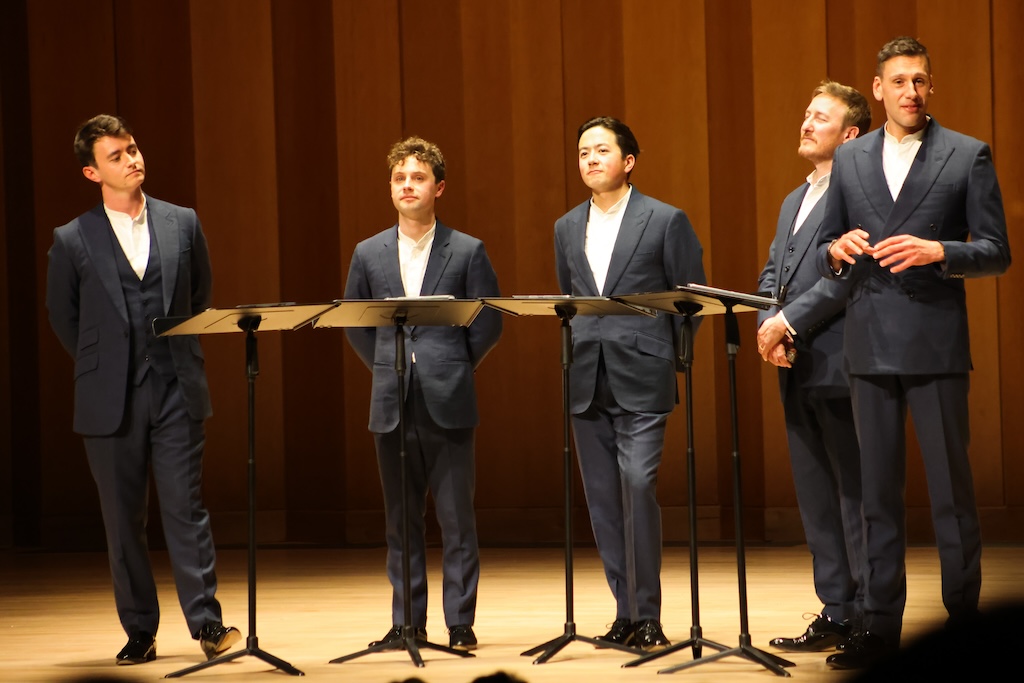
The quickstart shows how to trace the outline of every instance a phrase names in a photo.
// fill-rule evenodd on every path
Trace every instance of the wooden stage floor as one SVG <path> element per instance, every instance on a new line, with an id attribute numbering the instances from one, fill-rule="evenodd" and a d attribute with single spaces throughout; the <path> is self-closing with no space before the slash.
<path id="1" fill-rule="evenodd" d="M 390 628 L 390 588 L 384 574 L 384 549 L 260 549 L 257 558 L 256 634 L 260 648 L 300 669 L 309 681 L 397 682 L 416 677 L 427 683 L 470 683 L 474 678 L 504 670 L 529 683 L 573 681 L 603 682 L 673 680 L 657 672 L 693 659 L 687 648 L 630 669 L 621 666 L 636 657 L 612 650 L 597 650 L 582 641 L 572 642 L 543 665 L 520 653 L 563 634 L 566 620 L 565 559 L 562 548 L 484 548 L 476 628 L 481 644 L 472 659 L 424 649 L 425 668 L 416 668 L 406 651 L 377 652 L 337 665 L 329 660 L 360 651 Z M 125 640 L 114 610 L 105 555 L 98 553 L 50 554 L 0 551 L 0 680 L 66 682 L 97 675 L 118 681 L 151 681 L 203 661 L 198 645 L 189 638 L 174 592 L 165 554 L 154 553 L 164 614 L 154 663 L 118 668 L 112 661 Z M 753 646 L 766 650 L 771 637 L 799 635 L 806 626 L 803 614 L 820 608 L 811 586 L 810 559 L 805 546 L 771 547 L 747 547 L 746 560 L 748 623 Z M 735 549 L 726 545 L 699 547 L 700 622 L 705 639 L 733 648 L 739 643 L 740 623 Z M 908 592 L 904 644 L 943 621 L 936 550 L 931 547 L 914 547 L 908 554 Z M 573 612 L 577 633 L 591 637 L 603 633 L 614 617 L 613 604 L 593 547 L 574 550 Z M 688 639 L 692 622 L 688 547 L 667 547 L 663 570 L 663 626 L 672 642 Z M 1024 599 L 1024 546 L 986 547 L 982 609 Z M 219 550 L 220 597 L 227 622 L 248 633 L 247 552 L 243 549 Z M 673 673 L 682 680 L 726 683 L 776 679 L 771 671 L 740 657 L 727 657 Z M 237 681 L 278 681 L 292 679 L 252 655 L 186 675 L 182 680 Z M 788 670 L 797 682 L 840 681 L 850 677 L 824 667 L 825 654 L 779 654 L 796 663 Z M 448 645 L 440 603 L 439 554 L 431 550 L 429 641 Z"/>

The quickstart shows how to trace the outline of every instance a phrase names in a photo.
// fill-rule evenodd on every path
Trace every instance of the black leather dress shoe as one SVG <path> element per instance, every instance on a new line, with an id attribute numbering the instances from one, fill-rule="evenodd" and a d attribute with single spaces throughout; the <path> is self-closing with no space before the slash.
<path id="1" fill-rule="evenodd" d="M 640 648 L 646 652 L 652 652 L 661 650 L 666 648 L 670 645 L 670 641 L 666 637 L 663 632 L 661 624 L 657 620 L 650 619 L 638 622 L 636 632 L 634 646 Z"/>
<path id="2" fill-rule="evenodd" d="M 635 638 L 636 630 L 636 625 L 629 618 L 617 618 L 611 625 L 609 630 L 605 635 L 596 637 L 596 640 L 627 646 L 632 646 Z M 602 645 L 595 645 L 599 649 L 603 649 Z"/>
<path id="3" fill-rule="evenodd" d="M 449 628 L 449 646 L 454 649 L 467 651 L 477 649 L 478 642 L 474 632 L 470 625 L 457 625 Z"/>
<path id="4" fill-rule="evenodd" d="M 836 649 L 840 643 L 850 637 L 853 628 L 845 622 L 837 622 L 824 615 L 819 615 L 807 628 L 803 635 L 793 638 L 782 637 L 773 639 L 768 643 L 772 647 L 791 652 L 816 652 Z"/>
<path id="5" fill-rule="evenodd" d="M 215 658 L 226 651 L 233 645 L 240 640 L 241 634 L 237 628 L 224 625 L 218 622 L 211 622 L 206 624 L 200 629 L 199 636 L 200 645 L 208 660 Z"/>
<path id="6" fill-rule="evenodd" d="M 379 640 L 370 642 L 368 645 L 372 647 L 377 645 L 384 644 L 396 643 L 401 641 L 403 636 L 403 625 L 393 625 L 392 629 L 387 632 L 384 637 Z M 423 640 L 427 640 L 427 633 L 425 627 L 415 627 L 415 636 Z"/>
<path id="7" fill-rule="evenodd" d="M 826 663 L 831 669 L 846 670 L 864 669 L 896 654 L 898 649 L 888 644 L 880 637 L 869 632 L 854 633 L 846 642 L 843 649 L 827 657 Z"/>
<path id="8" fill-rule="evenodd" d="M 155 637 L 148 633 L 143 632 L 129 638 L 128 642 L 116 657 L 116 664 L 121 665 L 128 665 L 139 664 L 152 661 L 156 658 Z"/>

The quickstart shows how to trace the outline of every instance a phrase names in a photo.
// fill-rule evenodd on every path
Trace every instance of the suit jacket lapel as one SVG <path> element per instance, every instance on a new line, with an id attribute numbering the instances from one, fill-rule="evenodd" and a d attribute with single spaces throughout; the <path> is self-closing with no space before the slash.
<path id="1" fill-rule="evenodd" d="M 585 251 L 586 239 L 586 232 L 589 214 L 590 202 L 589 200 L 575 209 L 568 218 L 570 252 L 569 256 L 576 270 L 580 274 L 581 284 L 585 285 L 584 290 L 578 295 L 591 296 L 599 295 L 591 267 Z"/>
<path id="2" fill-rule="evenodd" d="M 395 297 L 405 297 L 405 291 L 401 276 L 398 246 L 398 226 L 396 225 L 384 238 L 378 255 L 380 268 L 388 284 L 390 296 Z"/>
<path id="3" fill-rule="evenodd" d="M 178 234 L 180 229 L 177 221 L 167 207 L 147 196 L 148 221 L 156 240 L 160 258 L 161 276 L 163 295 L 163 311 L 166 316 L 169 312 L 175 289 L 180 255 Z"/>
<path id="4" fill-rule="evenodd" d="M 112 250 L 119 247 L 103 208 L 102 204 L 80 218 L 80 231 L 83 242 L 99 278 L 124 321 L 128 322 L 128 312 L 117 268 L 116 253 Z"/>
<path id="5" fill-rule="evenodd" d="M 886 228 L 881 237 L 883 238 L 893 234 L 909 217 L 927 194 L 950 156 L 954 148 L 945 145 L 945 136 L 941 136 L 941 127 L 933 119 L 929 124 L 920 147 L 891 212 L 886 222 Z"/>
<path id="6" fill-rule="evenodd" d="M 451 257 L 450 240 L 452 230 L 437 220 L 435 227 L 435 232 L 422 283 L 420 294 L 424 296 L 433 295 L 436 291 L 440 278 L 446 267 Z"/>
<path id="7" fill-rule="evenodd" d="M 884 174 L 882 162 L 882 151 L 884 139 L 884 128 L 880 128 L 868 141 L 867 145 L 862 149 L 861 153 L 853 155 L 856 172 L 868 199 L 871 203 L 880 217 L 884 220 L 891 214 L 893 202 Z"/>
<path id="8" fill-rule="evenodd" d="M 786 249 L 793 249 L 793 256 L 790 261 L 790 272 L 779 272 L 779 283 L 787 286 L 796 274 L 801 261 L 807 256 L 808 249 L 815 253 L 816 249 L 811 250 L 812 245 L 817 246 L 818 238 L 818 231 L 821 227 L 821 221 L 825 215 L 825 198 L 821 197 L 804 219 L 804 223 L 795 235 L 790 229 L 790 240 L 786 245 Z M 800 211 L 799 205 L 796 211 Z M 797 218 L 796 213 L 793 220 Z"/>
<path id="9" fill-rule="evenodd" d="M 602 294 L 614 292 L 618 281 L 624 273 L 641 238 L 653 210 L 646 208 L 644 196 L 634 189 L 625 209 L 618 234 L 612 252 Z"/>

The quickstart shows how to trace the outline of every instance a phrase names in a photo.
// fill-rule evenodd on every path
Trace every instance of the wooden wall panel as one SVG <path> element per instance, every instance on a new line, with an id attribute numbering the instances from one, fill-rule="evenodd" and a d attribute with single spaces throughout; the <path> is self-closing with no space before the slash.
<path id="1" fill-rule="evenodd" d="M 399 21 L 398 2 L 361 3 L 336 0 L 333 4 L 335 96 L 337 121 L 339 229 L 342 276 L 336 290 L 342 294 L 354 245 L 395 223 L 396 215 L 389 196 L 386 156 L 391 145 L 403 136 L 402 65 L 403 44 Z M 347 513 L 345 539 L 353 543 L 379 542 L 383 537 L 383 506 L 372 437 L 367 428 L 371 375 L 345 341 L 342 330 L 324 330 L 343 354 L 345 414 L 341 423 L 343 431 L 345 489 L 339 489 Z"/>
<path id="2" fill-rule="evenodd" d="M 1021 146 L 1014 96 L 1023 77 L 1011 51 L 1024 17 L 1012 1 L 807 0 L 781 5 L 748 0 L 511 0 L 251 1 L 93 0 L 77 2 L 24 1 L 25 58 L 27 144 L 5 118 L 0 149 L 7 171 L 30 149 L 31 259 L 23 267 L 8 251 L 6 282 L 34 283 L 33 318 L 0 307 L 7 335 L 28 317 L 30 335 L 10 342 L 31 345 L 38 357 L 10 377 L 0 409 L 12 425 L 18 400 L 30 400 L 37 418 L 21 477 L 37 472 L 42 543 L 63 546 L 72 537 L 100 542 L 98 512 L 79 438 L 71 433 L 71 363 L 52 335 L 42 305 L 50 231 L 96 203 L 96 188 L 83 180 L 69 148 L 76 124 L 100 111 L 118 111 L 133 121 L 150 168 L 147 192 L 197 208 L 211 244 L 215 273 L 214 305 L 332 298 L 341 294 L 354 244 L 394 223 L 384 158 L 391 143 L 414 133 L 438 142 L 449 161 L 448 185 L 438 207 L 441 220 L 485 239 L 504 294 L 553 293 L 553 221 L 589 196 L 575 165 L 576 128 L 588 117 L 610 113 L 632 125 L 643 151 L 633 178 L 640 190 L 685 209 L 704 246 L 705 265 L 711 284 L 750 291 L 765 260 L 780 202 L 809 170 L 795 152 L 799 121 L 812 87 L 826 75 L 870 93 L 878 47 L 899 33 L 917 36 L 931 49 L 936 73 L 935 115 L 943 124 L 992 142 L 1013 235 L 1024 213 L 1022 176 L 1013 163 Z M 382 539 L 381 499 L 371 436 L 366 430 L 370 377 L 337 330 L 259 333 L 260 374 L 256 383 L 260 535 L 269 539 L 379 544 Z M 558 329 L 553 319 L 507 319 L 505 336 L 480 370 L 478 509 L 484 542 L 560 542 L 562 535 L 562 442 Z M 968 283 L 976 371 L 972 377 L 973 459 L 987 533 L 1002 539 L 1024 538 L 1014 520 L 1024 517 L 1024 466 L 1014 456 L 1024 444 L 1012 427 L 1024 411 L 1017 349 L 1024 335 L 1016 310 L 1024 282 L 1015 265 L 1004 277 Z M 739 314 L 738 410 L 747 538 L 800 538 L 775 375 L 754 353 L 755 315 Z M 206 489 L 219 543 L 243 541 L 246 500 L 247 395 L 242 334 L 203 339 L 216 414 L 208 424 Z M 697 339 L 694 375 L 698 505 L 706 539 L 732 536 L 732 424 L 723 320 L 707 319 Z M 670 540 L 685 537 L 684 405 L 671 417 L 660 491 Z M 907 492 L 913 538 L 929 538 L 928 500 L 912 437 Z M 589 541 L 581 489 L 574 469 L 578 540 Z M 155 31 L 179 36 L 169 43 L 152 40 Z M 885 119 L 881 104 L 873 103 L 876 128 Z M 82 35 L 91 36 L 87 63 L 82 56 Z M 3 97 L 11 91 L 8 62 Z M 11 216 L 9 192 L 0 201 Z"/>
<path id="3" fill-rule="evenodd" d="M 117 109 L 113 2 L 96 2 L 71 5 L 54 2 L 28 3 L 29 61 L 33 157 L 45 162 L 33 167 L 34 195 L 30 198 L 35 207 L 35 288 L 38 314 L 36 332 L 39 348 L 39 403 L 43 420 L 39 443 L 39 464 L 44 476 L 42 491 L 42 543 L 65 547 L 100 542 L 104 539 L 94 490 L 80 437 L 71 432 L 72 408 L 73 363 L 50 328 L 44 308 L 47 252 L 52 244 L 52 230 L 100 203 L 97 187 L 83 177 L 72 146 L 77 125 L 96 114 Z M 91 58 L 88 68 L 82 68 L 80 36 L 91 36 Z M 51 21 L 58 11 L 65 21 Z"/>
<path id="4" fill-rule="evenodd" d="M 998 279 L 998 333 L 999 343 L 998 366 L 1001 379 L 998 405 L 1002 440 L 1002 473 L 1000 477 L 1005 505 L 1019 509 L 1024 503 L 1024 463 L 1024 431 L 1020 427 L 1024 411 L 1024 361 L 1019 350 L 1024 344 L 1024 316 L 1020 316 L 1021 302 L 1024 298 L 1024 271 L 1021 254 L 1024 249 L 1024 169 L 1019 161 L 1024 155 L 1024 133 L 1020 125 L 1020 109 L 1014 94 L 1024 91 L 1024 70 L 1019 59 L 1015 57 L 1024 23 L 1024 4 L 1008 0 L 994 0 L 992 4 L 992 72 L 993 152 L 1004 200 L 1012 253 L 1016 260 L 1007 273 Z M 1004 523 L 999 530 L 1000 538 L 1017 537 L 1013 530 L 1020 527 L 1018 519 L 1016 524 Z M 972 398 L 978 395 L 972 390 Z"/>
<path id="5" fill-rule="evenodd" d="M 208 237 L 214 270 L 214 307 L 281 301 L 281 278 L 271 15 L 269 0 L 246 3 L 244 12 L 231 0 L 203 0 L 190 5 L 197 198 L 196 208 Z M 220 513 L 219 539 L 245 539 L 248 442 L 248 384 L 245 368 L 245 338 L 240 334 L 207 335 L 203 342 L 215 413 L 208 427 L 204 484 L 212 513 Z M 257 333 L 259 375 L 254 383 L 256 404 L 255 457 L 257 464 L 257 504 L 263 513 L 257 533 L 268 538 L 283 538 L 285 491 L 281 332 Z"/>
<path id="6" fill-rule="evenodd" d="M 640 142 L 641 153 L 631 178 L 638 190 L 684 210 L 704 248 L 704 266 L 710 271 L 707 246 L 711 235 L 707 80 L 709 67 L 705 58 L 704 2 L 698 1 L 649 0 L 623 3 L 623 58 L 626 121 Z M 718 504 L 717 489 L 718 469 L 714 457 L 716 438 L 710 402 L 701 399 L 713 393 L 714 364 L 711 357 L 722 350 L 714 345 L 714 327 L 706 320 L 695 340 L 692 386 L 694 451 L 697 488 L 702 493 L 696 503 L 705 507 Z M 680 373 L 676 378 L 681 402 L 669 419 L 658 487 L 664 512 L 666 538 L 677 540 L 688 538 L 688 490 L 686 402 L 686 376 Z"/>
<path id="7" fill-rule="evenodd" d="M 278 199 L 278 243 L 281 273 L 281 298 L 286 301 L 321 302 L 339 298 L 342 264 L 340 259 L 338 157 L 334 87 L 334 33 L 331 0 L 296 3 L 272 0 L 275 129 Z M 295 541 L 336 543 L 344 540 L 342 517 L 344 500 L 338 493 L 344 489 L 344 443 L 335 429 L 336 416 L 344 414 L 342 353 L 335 330 L 319 331 L 309 326 L 282 335 L 285 488 L 287 516 L 286 537 Z"/>
<path id="8" fill-rule="evenodd" d="M 783 199 L 804 181 L 814 166 L 797 154 L 803 117 L 814 89 L 827 75 L 826 9 L 824 0 L 806 0 L 780 6 L 752 2 L 753 24 L 759 28 L 753 34 L 753 57 L 754 79 L 751 119 L 756 142 L 752 150 L 757 178 L 756 189 L 757 214 L 756 233 L 751 236 L 757 246 L 758 268 L 744 285 L 752 292 L 757 286 L 756 277 L 765 262 L 776 231 L 778 216 Z M 787 531 L 800 530 L 784 418 L 778 388 L 778 370 L 771 364 L 762 362 L 762 424 L 765 476 L 765 506 L 776 514 L 789 510 L 787 518 L 770 521 L 769 537 L 793 537 Z M 742 351 L 748 355 L 757 353 L 754 339 L 749 338 Z M 747 314 L 755 327 L 757 314 Z M 781 36 L 793 36 L 792 40 L 781 40 Z M 787 74 L 786 80 L 776 74 Z"/>

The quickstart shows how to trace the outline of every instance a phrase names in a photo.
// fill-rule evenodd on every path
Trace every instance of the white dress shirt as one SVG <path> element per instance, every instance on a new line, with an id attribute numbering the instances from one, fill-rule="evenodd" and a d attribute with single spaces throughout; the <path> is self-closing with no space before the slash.
<path id="1" fill-rule="evenodd" d="M 400 271 L 406 297 L 416 297 L 420 296 L 427 263 L 435 234 L 436 220 L 430 229 L 418 240 L 411 238 L 398 229 L 398 240 Z"/>
<path id="2" fill-rule="evenodd" d="M 884 132 L 883 155 L 883 170 L 893 201 L 897 199 L 914 160 L 921 146 L 923 135 L 926 129 L 927 125 L 917 132 L 904 136 L 902 140 L 898 140 L 888 132 L 887 123 Z"/>
<path id="3" fill-rule="evenodd" d="M 133 217 L 128 214 L 114 210 L 104 205 L 104 210 L 116 236 L 133 270 L 141 280 L 144 276 L 148 263 L 150 248 L 150 234 L 148 228 L 147 207 L 144 195 L 142 207 L 138 216 Z"/>
<path id="4" fill-rule="evenodd" d="M 624 209 L 627 204 L 632 192 L 631 185 L 626 194 L 611 207 L 607 211 L 603 211 L 591 200 L 586 231 L 585 244 L 585 250 L 597 287 L 598 294 L 603 291 L 612 253 L 624 213 Z"/>

